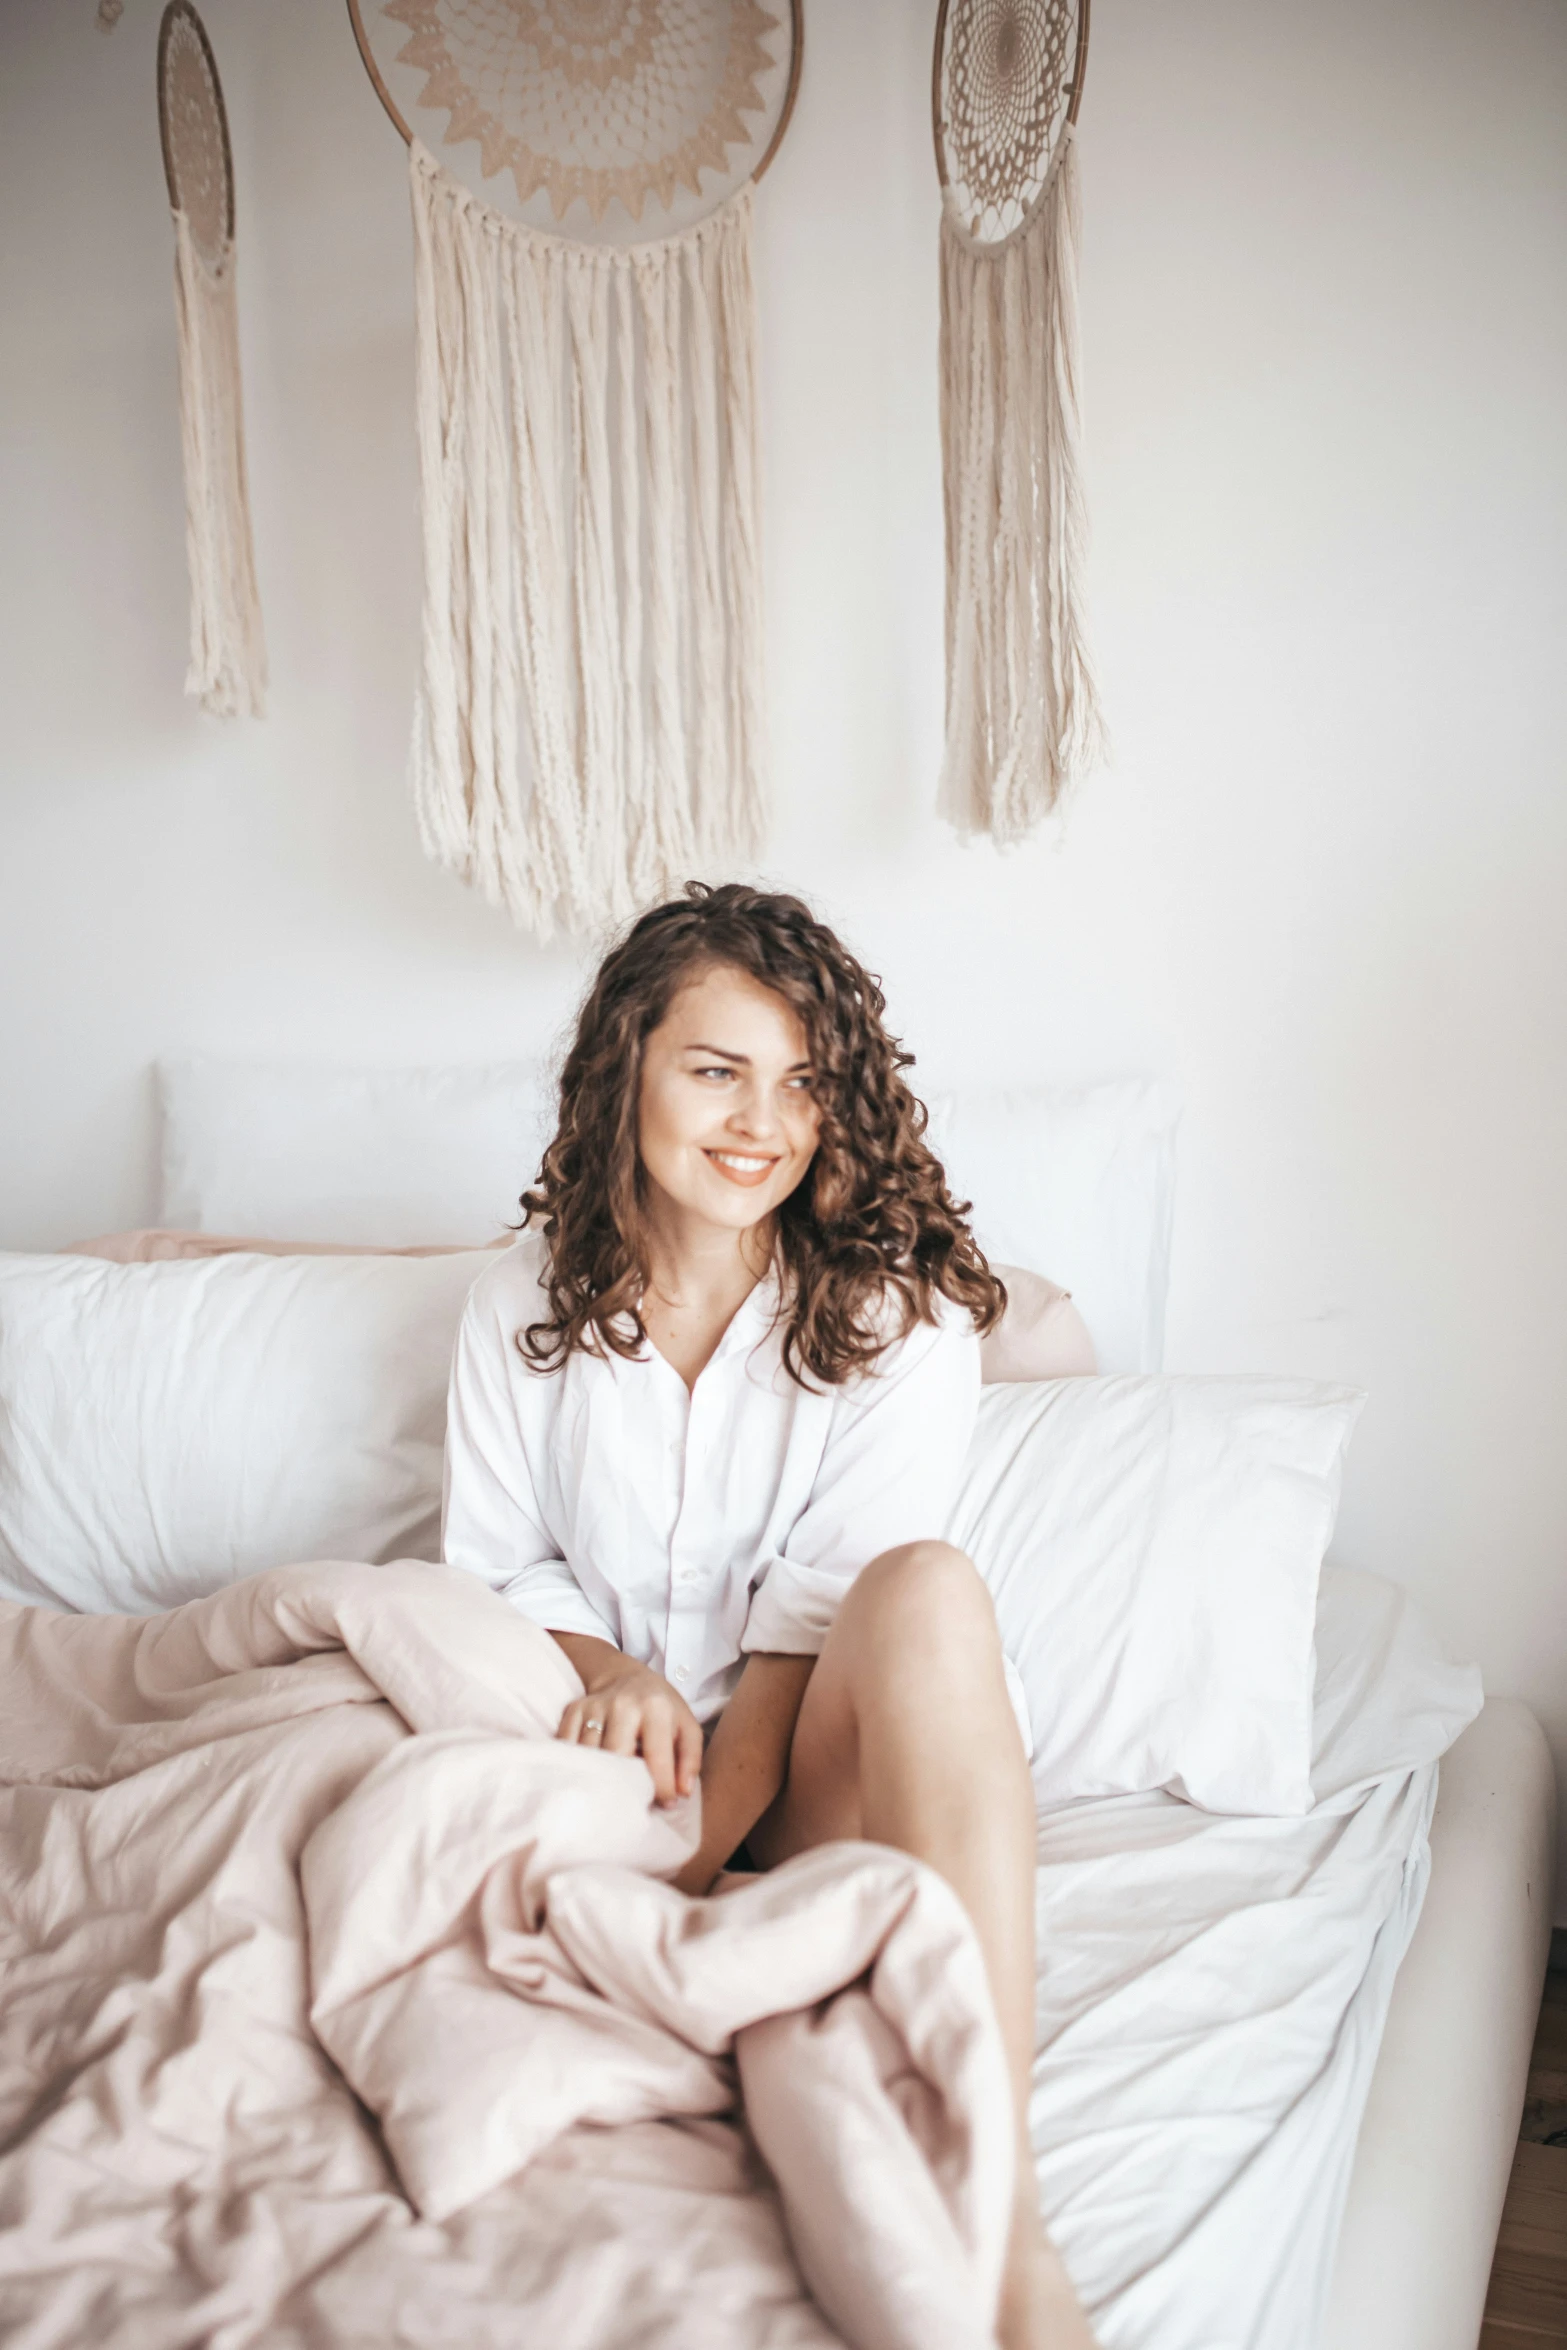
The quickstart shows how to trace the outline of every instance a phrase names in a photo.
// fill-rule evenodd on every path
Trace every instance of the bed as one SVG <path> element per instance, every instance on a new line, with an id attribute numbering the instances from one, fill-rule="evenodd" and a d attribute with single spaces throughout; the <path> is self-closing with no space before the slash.
<path id="1" fill-rule="evenodd" d="M 487 1617 L 464 1664 L 443 1635 L 421 1664 L 409 1580 L 434 1569 L 293 1569 L 228 1589 L 221 1632 L 191 1673 L 191 1604 L 174 1617 L 99 1619 L 113 1641 L 144 1640 L 134 1676 L 70 1656 L 17 1610 L 0 1610 L 8 1702 L 0 1860 L 6 1996 L 0 2010 L 0 2325 L 8 2342 L 167 2350 L 192 2342 L 502 2344 L 529 2337 L 580 2350 L 683 2344 L 967 2343 L 970 2333 L 941 2318 L 925 2217 L 914 2248 L 886 2228 L 888 2164 L 837 2038 L 807 2172 L 849 2158 L 827 2201 L 833 2243 L 920 2268 L 921 2323 L 880 2335 L 832 2303 L 831 2260 L 812 2269 L 788 2160 L 741 2065 L 767 2171 L 716 2098 L 658 2076 L 650 2098 L 539 2118 L 595 2061 L 581 2038 L 530 2044 L 515 2037 L 524 2009 L 476 1964 L 466 1878 L 431 1913 L 431 1885 L 469 1854 L 504 1775 L 527 1765 L 515 1723 L 487 1720 L 497 1684 L 516 1686 L 502 1637 L 544 1637 Z M 1530 1717 L 1496 1700 L 1438 1766 L 1422 1630 L 1392 1585 L 1337 1569 L 1325 1579 L 1315 1809 L 1298 1819 L 1223 1817 L 1159 1794 L 1057 1806 L 1040 1817 L 1040 2044 L 1032 2122 L 1042 2199 L 1107 2350 L 1309 2350 L 1310 2345 L 1473 2341 L 1541 1967 L 1540 1911 L 1525 1890 L 1546 1849 L 1547 1779 Z M 679 1919 L 656 1918 L 628 1978 L 624 1919 L 636 1879 L 574 1861 L 564 1888 L 579 1912 L 574 2022 L 605 1948 L 622 1980 L 617 2030 L 642 2048 L 660 2007 L 654 1956 L 694 1947 Z M 945 2001 L 934 2038 L 962 2050 L 964 2021 L 939 1916 L 903 1972 Z M 904 1921 L 909 1889 L 871 1857 L 826 1894 Z M 491 1821 L 481 1865 L 585 1832 L 578 1787 L 563 1828 Z M 819 2051 L 836 1977 L 778 1993 Z M 834 1931 L 821 1886 L 803 1888 L 793 1951 L 815 1959 Z M 484 1876 L 487 1933 L 525 1954 L 510 1991 L 539 1961 L 521 1912 L 497 1923 L 493 1872 Z M 546 1767 L 635 1776 L 638 1768 L 543 1740 Z M 117 1767 L 100 1751 L 103 1720 L 156 1742 Z M 589 1861 L 633 1858 L 623 1819 Z M 754 1986 L 760 1961 L 747 1945 L 721 1980 Z M 30 1712 L 40 1711 L 56 1767 L 41 1768 Z"/>
<path id="2" fill-rule="evenodd" d="M 580 2117 L 508 2174 L 509 2119 L 481 2062 L 473 2142 L 500 2146 L 493 2177 L 448 2207 L 411 2187 L 397 2068 L 382 2061 L 386 2030 L 335 2040 L 312 1977 L 331 1923 L 288 1921 L 300 1856 L 354 1779 L 325 1769 L 330 1739 L 403 1738 L 438 1763 L 456 1724 L 484 1711 L 487 1662 L 431 1663 L 427 1696 L 398 1694 L 408 1660 L 335 1631 L 339 1569 L 319 1571 L 267 1617 L 226 1599 L 221 1672 L 157 1698 L 184 1776 L 152 1828 L 137 1806 L 157 1776 L 78 1769 L 67 1738 L 45 1768 L 10 1771 L 0 1842 L 5 1997 L 0 2019 L 0 2325 L 13 2342 L 151 2350 L 183 2343 L 551 2343 L 551 2349 L 961 2341 L 932 2300 L 904 2335 L 834 2299 L 832 2243 L 818 2277 L 784 2148 L 769 2175 L 721 2109 Z M 1039 2049 L 1031 2123 L 1042 2199 L 1106 2350 L 1473 2350 L 1516 2129 L 1550 1926 L 1553 1782 L 1539 1727 L 1518 1703 L 1479 1699 L 1395 1584 L 1329 1563 L 1316 1596 L 1309 1809 L 1258 1816 L 1135 1789 L 1067 1798 L 1039 1767 Z M 1144 1088 L 1051 1104 L 1048 1147 L 1020 1097 L 967 1118 L 948 1104 L 946 1149 L 983 1205 L 989 1164 L 1005 1163 L 1011 1192 L 989 1196 L 993 1238 L 1021 1258 L 1043 1222 L 1064 1239 L 1033 1260 L 1088 1272 L 1073 1284 L 1128 1375 L 1158 1363 L 1170 1217 L 1170 1108 Z M 183 1074 L 164 1204 L 194 1226 L 297 1229 L 298 1197 L 221 1196 L 220 1175 L 257 1167 L 246 1099 L 284 1162 L 289 1112 L 319 1173 L 324 1081 Z M 424 1404 L 377 1459 L 379 1500 L 402 1478 L 396 1509 L 341 1556 L 395 1556 L 426 1504 L 440 1437 Z M 515 1156 L 506 1120 L 528 1088 L 492 1076 L 472 1091 L 478 1125 L 460 1151 L 470 1227 L 482 1224 L 483 1152 Z M 332 1209 L 398 1154 L 359 1086 L 336 1141 Z M 40 1643 L 10 1621 L 44 1739 L 82 1661 L 36 1671 Z M 462 1270 L 435 1262 L 395 1276 L 423 1299 L 437 1359 Z M 358 1241 L 429 1240 L 405 1202 L 379 1203 Z M 288 1691 L 325 1686 L 316 1747 L 297 1743 Z M 57 1900 L 37 1895 L 50 1853 L 90 1853 Z M 1031 1132 L 1056 1193 L 1019 1178 Z M 99 1945 L 107 1885 L 130 1938 Z M 808 2184 L 841 2154 L 839 2129 L 803 2164 Z M 457 2064 L 424 2095 L 462 2111 Z M 860 2190 L 850 2168 L 836 2185 L 838 2234 Z M 189 1724 L 208 1702 L 231 1709 L 209 1739 Z M 147 1589 L 125 1602 L 141 1615 L 180 1593 Z M 367 1361 L 385 1353 L 386 1319 L 367 1323 Z M 919 2269 L 919 2230 L 896 2258 Z"/>

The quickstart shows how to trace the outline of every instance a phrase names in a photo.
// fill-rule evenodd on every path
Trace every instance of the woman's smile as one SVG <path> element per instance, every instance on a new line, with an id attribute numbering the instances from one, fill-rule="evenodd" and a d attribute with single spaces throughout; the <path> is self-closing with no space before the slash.
<path id="1" fill-rule="evenodd" d="M 778 1163 L 776 1157 L 748 1154 L 708 1147 L 703 1152 L 715 1169 L 731 1181 L 750 1187 L 764 1182 Z"/>

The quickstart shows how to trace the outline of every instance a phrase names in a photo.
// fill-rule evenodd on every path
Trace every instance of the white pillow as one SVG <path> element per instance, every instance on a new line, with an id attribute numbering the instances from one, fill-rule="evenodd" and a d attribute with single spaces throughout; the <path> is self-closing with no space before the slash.
<path id="1" fill-rule="evenodd" d="M 1290 1379 L 1114 1377 L 986 1388 L 948 1535 L 975 1559 L 994 1597 L 1005 1651 L 1021 1682 L 1030 1722 L 1035 1795 L 1042 1803 L 1163 1789 L 1212 1811 L 1292 1815 L 1310 1808 L 1315 1614 L 1319 1572 L 1336 1514 L 1343 1452 L 1364 1398 L 1355 1390 Z"/>
<path id="2" fill-rule="evenodd" d="M 291 1559 L 437 1556 L 446 1380 L 461 1310 L 487 1252 L 421 1258 L 233 1256 L 127 1265 L 76 1257 L 0 1256 L 0 1597 L 88 1611 L 153 1612 Z M 951 1532 L 985 1571 L 1031 1728 L 1035 1789 L 1044 1802 L 1164 1786 L 1214 1810 L 1298 1812 L 1309 1804 L 1313 1617 L 1318 1569 L 1336 1506 L 1340 1457 L 1361 1401 L 1353 1392 L 1280 1379 L 1082 1378 L 986 1389 Z"/>
<path id="3" fill-rule="evenodd" d="M 1485 1697 L 1479 1669 L 1453 1662 L 1421 1607 L 1399 1586 L 1384 1577 L 1325 1560 L 1317 1603 L 1313 1786 L 1318 1802 L 1401 1771 L 1417 1769 L 1443 1755 L 1480 1711 Z"/>
<path id="4" fill-rule="evenodd" d="M 226 1256 L 198 1261 L 124 1265 L 64 1256 L 0 1256 L 0 1597 L 92 1612 L 152 1613 L 274 1565 L 321 1556 L 377 1561 L 406 1555 L 437 1559 L 446 1383 L 458 1323 L 469 1287 L 491 1257 L 481 1252 L 422 1259 Z"/>
<path id="5" fill-rule="evenodd" d="M 524 1064 L 400 1071 L 196 1060 L 160 1064 L 158 1075 L 163 1127 L 161 1224 L 175 1229 L 381 1246 L 436 1242 L 483 1244 L 516 1220 L 518 1198 L 553 1131 L 556 1091 L 542 1067 Z M 1072 1293 L 1104 1370 L 1157 1370 L 1161 1364 L 1173 1201 L 1176 1098 L 1168 1086 L 1138 1082 L 1077 1089 L 931 1096 L 932 1138 L 961 1196 L 972 1197 L 980 1240 L 991 1257 L 1047 1276 Z"/>
<path id="6" fill-rule="evenodd" d="M 540 1066 L 528 1064 L 401 1070 L 188 1060 L 157 1065 L 162 1134 L 160 1223 L 176 1229 L 389 1247 L 426 1243 L 484 1244 L 517 1221 L 519 1194 L 532 1181 L 553 1128 L 556 1090 Z"/>
<path id="7" fill-rule="evenodd" d="M 1065 1286 L 1082 1314 L 1101 1370 L 1155 1372 L 1162 1364 L 1174 1197 L 1177 1094 L 1166 1084 L 1141 1081 L 1071 1090 L 1037 1089 L 929 1096 L 930 1136 L 958 1197 L 972 1199 L 976 1234 L 989 1257 L 1029 1268 Z"/>

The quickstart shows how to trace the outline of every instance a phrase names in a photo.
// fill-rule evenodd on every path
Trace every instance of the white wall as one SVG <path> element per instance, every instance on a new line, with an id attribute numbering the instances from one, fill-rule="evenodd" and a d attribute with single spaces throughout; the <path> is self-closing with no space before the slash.
<path id="1" fill-rule="evenodd" d="M 1340 1550 L 1416 1585 L 1456 1643 L 1538 1707 L 1567 1758 L 1567 790 L 1567 417 L 1567 14 L 1555 0 L 1103 0 L 1083 118 L 1084 296 L 1097 638 L 1116 762 L 1083 793 L 1065 836 L 1006 858 L 954 845 L 929 816 L 938 746 L 941 577 L 934 382 L 936 196 L 928 139 L 929 0 L 813 0 L 797 121 L 761 196 L 771 651 L 779 812 L 770 871 L 815 896 L 886 976 L 896 1017 L 935 1078 L 1170 1073 L 1188 1097 L 1170 1349 L 1174 1368 L 1288 1368 L 1355 1378 L 1371 1390 L 1346 1490 Z M 42 1246 L 151 1212 L 148 1061 L 175 1048 L 412 1060 L 524 1053 L 554 1036 L 581 977 L 577 957 L 536 951 L 419 858 L 402 784 L 417 616 L 409 255 L 402 151 L 362 75 L 340 0 L 206 0 L 236 143 L 250 455 L 275 694 L 265 724 L 222 728 L 182 702 L 185 603 L 168 227 L 153 105 L 156 0 L 130 0 L 111 39 L 93 31 L 93 0 L 0 0 L 0 433 L 5 489 L 0 618 L 1 1243 Z"/>

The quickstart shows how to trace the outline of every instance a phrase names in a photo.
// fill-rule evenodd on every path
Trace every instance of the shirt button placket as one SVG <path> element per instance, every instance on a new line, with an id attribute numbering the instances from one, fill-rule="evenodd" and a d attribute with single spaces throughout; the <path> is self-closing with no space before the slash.
<path id="1" fill-rule="evenodd" d="M 683 1689 L 691 1680 L 693 1667 L 684 1661 L 674 1661 L 679 1651 L 691 1645 L 701 1646 L 701 1629 L 692 1612 L 693 1587 L 699 1579 L 697 1569 L 682 1554 L 681 1537 L 692 1507 L 690 1467 L 695 1446 L 696 1396 L 688 1402 L 682 1438 L 670 1446 L 671 1464 L 681 1488 L 675 1516 L 671 1553 L 672 1603 L 669 1638 L 666 1662 L 670 1680 Z"/>
<path id="2" fill-rule="evenodd" d="M 669 1470 L 676 1487 L 676 1500 L 672 1526 L 670 1560 L 672 1585 L 686 1584 L 691 1578 L 691 1570 L 678 1565 L 681 1527 L 685 1516 L 687 1498 L 684 1473 L 689 1447 L 690 1407 L 688 1402 L 682 1432 L 672 1438 L 667 1448 Z M 671 1608 L 665 1661 L 668 1677 L 679 1687 L 690 1680 L 690 1668 L 684 1661 L 676 1661 L 676 1652 L 686 1642 L 686 1628 Z"/>

